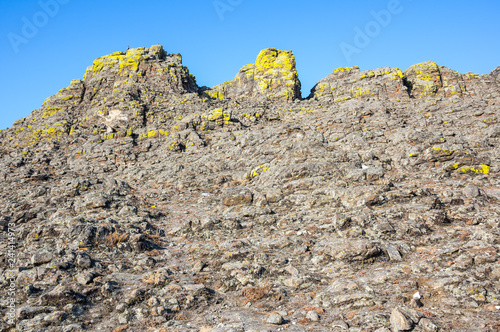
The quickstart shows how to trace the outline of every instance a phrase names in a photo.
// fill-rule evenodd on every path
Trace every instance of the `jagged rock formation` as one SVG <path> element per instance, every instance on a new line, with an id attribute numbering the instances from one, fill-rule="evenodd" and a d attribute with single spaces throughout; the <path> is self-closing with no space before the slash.
<path id="1" fill-rule="evenodd" d="M 353 67 L 341 67 L 333 71 L 333 73 L 318 82 L 312 90 L 310 97 L 319 100 L 323 100 L 331 102 L 340 102 L 359 98 L 363 100 L 378 99 L 394 100 L 404 99 L 408 99 L 408 93 L 403 81 L 403 74 L 399 68 L 392 68 L 386 67 L 371 71 L 360 71 L 358 66 Z"/>
<path id="2" fill-rule="evenodd" d="M 297 99 L 301 99 L 301 86 L 296 69 L 295 58 L 291 51 L 284 51 L 271 48 L 260 51 L 255 64 L 244 65 L 233 80 L 224 83 L 216 86 L 206 92 L 209 96 L 220 99 L 225 99 L 250 98 L 257 99 L 264 98 L 272 100 L 283 100 L 292 101 Z"/>
<path id="3" fill-rule="evenodd" d="M 300 85 L 292 53 L 273 49 L 261 51 L 255 65 L 244 66 L 234 80 L 212 88 L 199 88 L 178 54 L 167 54 L 160 45 L 115 53 L 95 60 L 84 76 L 45 101 L 42 107 L 0 134 L 0 209 L 2 277 L 0 294 L 5 298 L 16 289 L 16 326 L 9 325 L 9 307 L 2 302 L 0 328 L 7 331 L 126 331 L 275 331 L 282 329 L 293 331 L 402 331 L 498 331 L 500 270 L 498 245 L 500 236 L 499 111 L 498 69 L 487 75 L 461 74 L 429 62 L 410 67 L 407 71 L 388 67 L 362 72 L 357 67 L 337 69 L 313 88 L 308 99 L 300 100 Z"/>
<path id="4" fill-rule="evenodd" d="M 438 97 L 451 97 L 455 96 L 467 99 L 481 99 L 496 100 L 500 97 L 497 77 L 492 74 L 480 76 L 472 73 L 462 74 L 445 67 L 440 67 L 434 62 L 429 61 L 409 67 L 404 73 L 398 68 L 385 67 L 374 70 L 360 71 L 358 67 L 342 67 L 335 69 L 333 73 L 318 82 L 311 92 L 310 98 L 337 102 L 341 102 L 352 99 L 360 99 L 369 100 L 373 99 L 392 100 L 408 102 L 408 98 L 426 99 Z"/>
<path id="5" fill-rule="evenodd" d="M 483 75 L 482 79 L 477 75 L 472 73 L 462 74 L 445 67 L 440 67 L 434 62 L 428 61 L 410 67 L 405 72 L 406 81 L 411 91 L 411 95 L 415 97 L 420 98 L 439 96 L 447 97 L 458 96 L 466 98 L 478 97 L 491 100 L 500 98 L 496 76 L 491 79 L 487 78 L 487 75 Z"/>
<path id="6" fill-rule="evenodd" d="M 166 111 L 169 106 L 185 102 L 191 92 L 197 99 L 198 86 L 195 79 L 183 65 L 180 54 L 167 55 L 162 46 L 156 45 L 148 49 L 144 48 L 131 49 L 126 52 L 118 52 L 96 59 L 92 66 L 88 67 L 82 80 L 73 80 L 70 85 L 45 101 L 40 109 L 36 110 L 29 116 L 16 122 L 18 145 L 24 147 L 32 146 L 41 140 L 50 140 L 65 135 L 74 136 L 80 134 L 103 134 L 108 137 L 132 135 L 134 130 L 142 128 L 155 121 L 160 122 L 166 117 L 170 117 L 172 113 Z"/>

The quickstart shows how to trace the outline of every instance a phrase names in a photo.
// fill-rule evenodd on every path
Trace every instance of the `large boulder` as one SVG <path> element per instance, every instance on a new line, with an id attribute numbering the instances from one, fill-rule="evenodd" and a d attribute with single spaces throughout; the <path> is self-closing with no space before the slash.
<path id="1" fill-rule="evenodd" d="M 224 83 L 216 86 L 211 89 L 206 91 L 206 94 L 213 98 L 222 99 L 250 98 L 292 101 L 296 99 L 301 99 L 301 84 L 298 77 L 295 62 L 295 58 L 292 51 L 284 51 L 273 48 L 269 48 L 261 51 L 257 57 L 255 64 L 250 64 L 243 66 L 233 80 Z"/>

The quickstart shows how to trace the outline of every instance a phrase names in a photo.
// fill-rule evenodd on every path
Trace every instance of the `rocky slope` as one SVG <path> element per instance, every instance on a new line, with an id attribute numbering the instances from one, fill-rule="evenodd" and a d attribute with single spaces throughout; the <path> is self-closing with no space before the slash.
<path id="1" fill-rule="evenodd" d="M 361 72 L 357 67 L 336 69 L 313 88 L 308 99 L 302 99 L 293 53 L 269 48 L 259 54 L 254 64 L 244 66 L 232 80 L 211 88 L 199 87 L 178 54 L 168 54 L 160 45 L 114 53 L 95 60 L 81 80 L 76 80 L 43 103 L 42 107 L 0 134 L 0 203 L 2 278 L 1 298 L 16 298 L 16 325 L 11 325 L 9 302 L 2 302 L 1 330 L 10 331 L 361 331 L 499 331 L 500 307 L 499 109 L 500 97 L 498 69 L 488 75 L 462 74 L 428 61 L 405 70 L 390 67 Z"/>

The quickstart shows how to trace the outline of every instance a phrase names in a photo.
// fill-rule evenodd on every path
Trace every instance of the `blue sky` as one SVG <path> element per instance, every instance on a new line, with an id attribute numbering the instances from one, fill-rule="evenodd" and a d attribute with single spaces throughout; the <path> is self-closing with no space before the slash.
<path id="1" fill-rule="evenodd" d="M 307 96 L 314 84 L 337 67 L 357 65 L 363 70 L 386 66 L 406 68 L 415 63 L 431 60 L 461 72 L 488 73 L 500 64 L 499 24 L 500 0 L 483 1 L 373 0 L 344 1 L 326 0 L 309 1 L 283 0 L 206 0 L 176 1 L 146 0 L 142 1 L 116 0 L 0 0 L 0 61 L 2 68 L 0 79 L 0 130 L 10 127 L 14 121 L 39 108 L 44 100 L 69 84 L 72 79 L 82 78 L 86 68 L 98 57 L 128 48 L 161 44 L 170 53 L 182 53 L 184 63 L 196 77 L 199 85 L 211 86 L 232 79 L 242 65 L 253 63 L 260 49 L 272 47 L 295 52 L 303 96 Z"/>

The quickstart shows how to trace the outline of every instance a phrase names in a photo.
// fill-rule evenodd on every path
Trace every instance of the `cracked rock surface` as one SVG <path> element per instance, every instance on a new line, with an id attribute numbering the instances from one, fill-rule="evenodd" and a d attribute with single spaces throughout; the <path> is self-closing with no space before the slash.
<path id="1" fill-rule="evenodd" d="M 302 100 L 293 52 L 273 49 L 262 50 L 254 64 L 243 67 L 233 80 L 211 88 L 199 87 L 178 54 L 170 54 L 158 45 L 115 53 L 96 59 L 84 76 L 45 101 L 41 107 L 0 134 L 0 197 L 1 297 L 7 299 L 11 281 L 8 276 L 15 275 L 16 325 L 9 325 L 7 304 L 1 303 L 1 331 L 492 331 L 500 329 L 500 214 L 499 139 L 500 91 L 498 69 L 487 75 L 462 74 L 428 61 L 403 70 L 389 67 L 363 71 L 356 67 L 336 69 L 313 88 L 308 98 Z M 14 233 L 17 264 L 9 266 L 8 246 Z"/>

